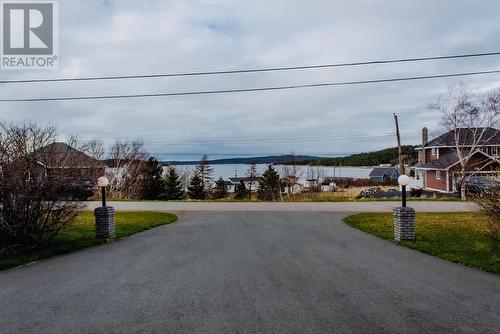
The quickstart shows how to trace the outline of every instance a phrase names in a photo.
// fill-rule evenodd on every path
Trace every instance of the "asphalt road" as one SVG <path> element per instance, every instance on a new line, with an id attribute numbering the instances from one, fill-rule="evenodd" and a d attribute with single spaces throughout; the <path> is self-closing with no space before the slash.
<path id="1" fill-rule="evenodd" d="M 135 211 L 139 210 L 152 211 L 215 211 L 219 212 L 224 211 L 242 212 L 240 211 L 265 212 L 361 212 L 390 212 L 394 207 L 402 205 L 397 201 L 389 201 L 343 202 L 193 202 L 185 201 L 181 202 L 163 201 L 143 201 L 137 202 L 125 201 L 119 202 L 108 202 L 108 205 L 114 206 L 116 210 L 127 211 Z M 454 201 L 409 201 L 407 205 L 412 207 L 418 212 L 458 212 L 473 211 L 475 206 L 471 203 Z M 102 204 L 97 201 L 92 202 L 87 202 L 87 208 L 91 210 Z"/>
<path id="2" fill-rule="evenodd" d="M 500 277 L 451 263 L 407 249 L 362 233 L 343 224 L 339 213 L 300 213 L 214 212 L 209 214 L 192 212 L 182 216 L 178 223 L 157 228 L 114 243 L 51 259 L 19 269 L 0 273 L 0 333 L 308 333 L 475 333 L 498 333 L 500 326 Z"/>

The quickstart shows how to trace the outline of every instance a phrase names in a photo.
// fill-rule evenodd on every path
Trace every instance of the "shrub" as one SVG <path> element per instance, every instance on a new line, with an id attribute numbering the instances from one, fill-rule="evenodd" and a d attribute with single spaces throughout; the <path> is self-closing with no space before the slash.
<path id="1" fill-rule="evenodd" d="M 65 226 L 72 223 L 77 215 L 81 204 L 73 199 L 61 198 L 60 189 L 82 178 L 82 169 L 77 167 L 82 165 L 78 158 L 78 154 L 74 157 L 74 149 L 67 145 L 55 144 L 56 135 L 54 127 L 40 127 L 34 123 L 25 123 L 20 126 L 5 124 L 0 124 L 0 198 L 1 202 L 0 211 L 0 254 L 12 254 L 21 253 L 42 246 L 50 240 Z"/>
<path id="2" fill-rule="evenodd" d="M 480 211 L 487 219 L 487 226 L 489 235 L 496 240 L 500 240 L 500 182 L 494 178 L 490 178 L 483 186 L 477 187 L 475 192 L 471 195 L 471 199 L 478 205 Z"/>
<path id="3" fill-rule="evenodd" d="M 249 197 L 250 193 L 245 184 L 243 181 L 244 180 L 240 180 L 239 184 L 236 184 L 235 189 L 235 194 L 234 198 L 240 200 Z"/>
<path id="4" fill-rule="evenodd" d="M 423 193 L 423 190 L 421 189 L 416 189 L 412 188 L 410 191 L 410 197 L 422 197 Z"/>
<path id="5" fill-rule="evenodd" d="M 228 193 L 225 182 L 221 176 L 216 182 L 215 184 L 215 188 L 213 192 L 213 197 L 216 199 L 225 199 L 228 195 Z"/>

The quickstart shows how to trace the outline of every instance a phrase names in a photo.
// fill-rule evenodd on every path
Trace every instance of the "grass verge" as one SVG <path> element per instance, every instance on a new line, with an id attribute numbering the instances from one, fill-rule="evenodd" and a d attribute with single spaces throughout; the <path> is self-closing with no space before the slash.
<path id="1" fill-rule="evenodd" d="M 500 275 L 500 242 L 491 239 L 487 233 L 485 220 L 476 213 L 416 213 L 416 241 L 402 241 L 397 243 L 403 246 L 454 262 L 469 266 Z M 393 218 L 391 213 L 364 213 L 347 217 L 343 220 L 350 226 L 383 239 L 393 240 Z"/>
<path id="2" fill-rule="evenodd" d="M 93 212 L 82 212 L 78 217 L 74 224 L 65 228 L 44 248 L 26 254 L 0 257 L 0 270 L 3 270 L 53 256 L 67 253 L 97 245 L 106 242 L 95 239 L 95 224 Z M 169 213 L 157 212 L 116 212 L 116 238 L 123 238 L 142 231 L 161 225 L 172 223 L 178 218 L 174 215 Z"/>

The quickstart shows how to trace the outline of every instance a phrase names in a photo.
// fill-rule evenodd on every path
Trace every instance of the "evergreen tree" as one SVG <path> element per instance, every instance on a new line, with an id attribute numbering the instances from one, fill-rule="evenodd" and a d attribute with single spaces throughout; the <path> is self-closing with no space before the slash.
<path id="1" fill-rule="evenodd" d="M 197 172 L 196 171 L 190 181 L 190 184 L 188 188 L 188 194 L 189 198 L 198 200 L 205 199 L 205 190 L 202 179 L 199 173 Z"/>
<path id="2" fill-rule="evenodd" d="M 166 190 L 165 191 L 165 198 L 168 200 L 182 200 L 185 196 L 184 190 L 182 184 L 176 171 L 174 167 L 169 167 L 165 181 Z"/>
<path id="3" fill-rule="evenodd" d="M 243 199 L 247 197 L 248 195 L 248 191 L 244 182 L 242 181 L 244 180 L 240 180 L 239 185 L 238 183 L 235 187 L 235 199 Z"/>
<path id="4" fill-rule="evenodd" d="M 221 176 L 216 182 L 215 185 L 214 193 L 213 194 L 215 199 L 223 199 L 227 197 L 228 195 L 228 193 L 225 182 Z"/>
<path id="5" fill-rule="evenodd" d="M 257 194 L 259 199 L 266 201 L 273 201 L 281 199 L 280 178 L 279 174 L 275 170 L 272 165 L 268 165 L 268 169 L 263 173 L 261 179 L 259 183 L 259 189 Z"/>
<path id="6" fill-rule="evenodd" d="M 141 189 L 141 198 L 149 200 L 155 200 L 159 198 L 165 191 L 165 187 L 164 182 L 162 177 L 163 173 L 163 169 L 161 164 L 155 157 L 150 157 L 144 164 L 141 172 L 142 176 Z"/>
<path id="7" fill-rule="evenodd" d="M 211 189 L 212 182 L 213 176 L 212 177 L 213 172 L 213 168 L 209 165 L 209 163 L 207 155 L 203 155 L 198 166 L 197 165 L 196 170 L 202 180 L 202 183 L 206 191 L 210 191 Z"/>

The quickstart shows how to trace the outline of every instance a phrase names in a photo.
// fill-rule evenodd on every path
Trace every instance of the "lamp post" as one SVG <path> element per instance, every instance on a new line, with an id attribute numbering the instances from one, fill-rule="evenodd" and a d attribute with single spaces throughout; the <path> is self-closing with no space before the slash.
<path id="1" fill-rule="evenodd" d="M 394 208 L 393 212 L 394 220 L 394 239 L 398 241 L 405 240 L 415 240 L 415 210 L 406 206 L 406 186 L 409 184 L 410 180 L 408 176 L 404 174 L 398 177 L 398 182 L 401 187 L 402 193 L 402 207 L 398 207 Z"/>
<path id="2" fill-rule="evenodd" d="M 109 181 L 107 177 L 106 176 L 102 176 L 98 178 L 97 183 L 98 187 L 102 188 L 101 189 L 101 193 L 102 207 L 106 207 L 106 187 L 109 185 Z"/>
<path id="3" fill-rule="evenodd" d="M 115 236 L 115 219 L 114 208 L 106 205 L 106 188 L 109 184 L 109 180 L 106 176 L 102 176 L 97 179 L 97 184 L 101 189 L 102 207 L 98 207 L 94 210 L 94 214 L 96 223 L 96 237 L 100 239 L 113 239 Z"/>
<path id="4" fill-rule="evenodd" d="M 402 207 L 406 207 L 406 187 L 409 183 L 410 180 L 408 176 L 403 174 L 404 175 L 399 176 L 398 181 L 399 185 L 401 186 L 402 192 Z"/>

